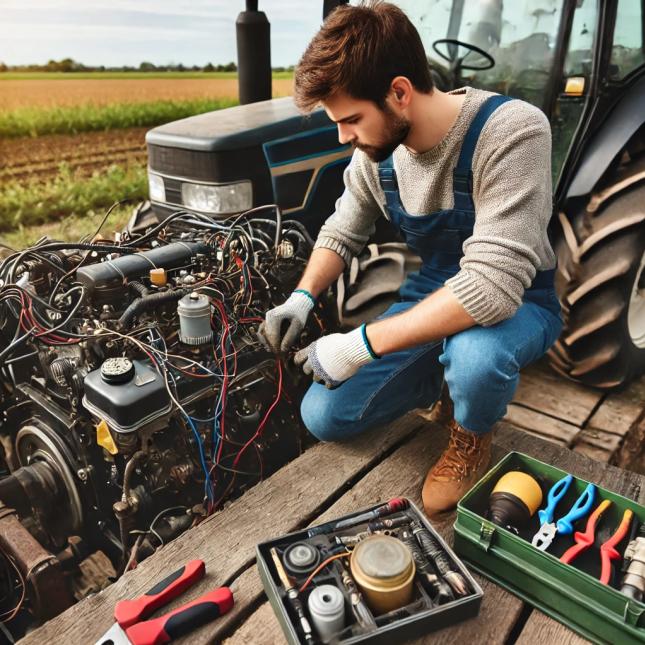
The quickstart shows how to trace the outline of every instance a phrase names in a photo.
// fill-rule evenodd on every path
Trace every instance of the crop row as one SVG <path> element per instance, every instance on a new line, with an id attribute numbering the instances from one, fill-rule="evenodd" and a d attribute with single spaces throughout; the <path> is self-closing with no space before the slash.
<path id="1" fill-rule="evenodd" d="M 51 108 L 23 107 L 0 113 L 0 137 L 15 137 L 28 136 L 35 137 L 47 134 L 74 134 L 91 131 L 103 131 L 136 127 L 151 127 L 193 115 L 236 105 L 237 100 L 224 98 L 214 99 L 196 99 L 131 103 L 117 103 L 105 105 L 88 104 L 76 106 L 63 106 Z"/>

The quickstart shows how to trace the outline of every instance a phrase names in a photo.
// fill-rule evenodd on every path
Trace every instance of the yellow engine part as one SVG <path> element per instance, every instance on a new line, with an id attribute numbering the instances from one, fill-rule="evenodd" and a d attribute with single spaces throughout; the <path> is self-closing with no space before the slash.
<path id="1" fill-rule="evenodd" d="M 97 443 L 111 454 L 114 455 L 118 453 L 118 449 L 110 432 L 108 425 L 105 420 L 101 420 L 96 426 Z"/>
<path id="2" fill-rule="evenodd" d="M 492 492 L 495 493 L 508 493 L 513 495 L 520 499 L 528 508 L 531 516 L 535 513 L 540 506 L 543 498 L 542 491 L 540 486 L 536 479 L 526 473 L 518 471 L 512 471 L 507 473 L 500 478 Z"/>

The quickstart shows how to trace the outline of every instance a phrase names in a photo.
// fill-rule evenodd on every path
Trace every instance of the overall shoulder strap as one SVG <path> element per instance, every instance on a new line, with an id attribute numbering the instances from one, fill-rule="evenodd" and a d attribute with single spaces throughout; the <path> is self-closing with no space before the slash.
<path id="1" fill-rule="evenodd" d="M 398 191 L 398 184 L 394 167 L 393 159 L 393 155 L 391 155 L 386 159 L 378 163 L 378 170 L 379 180 L 381 187 L 386 194 L 391 191 Z"/>
<path id="2" fill-rule="evenodd" d="M 387 209 L 390 213 L 390 217 L 394 217 L 392 211 L 400 208 L 400 198 L 396 173 L 394 167 L 393 154 L 385 160 L 378 163 L 378 168 L 379 182 L 385 196 Z"/>
<path id="3" fill-rule="evenodd" d="M 469 127 L 462 144 L 458 161 L 453 174 L 453 186 L 455 209 L 466 210 L 474 210 L 474 205 L 472 199 L 473 180 L 472 169 L 472 161 L 479 137 L 488 119 L 499 106 L 508 101 L 513 100 L 511 96 L 495 95 L 488 98 L 480 107 Z"/>

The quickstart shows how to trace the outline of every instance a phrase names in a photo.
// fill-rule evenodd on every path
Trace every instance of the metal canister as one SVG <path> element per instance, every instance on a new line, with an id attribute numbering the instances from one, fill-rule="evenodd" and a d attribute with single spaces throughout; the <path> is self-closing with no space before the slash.
<path id="1" fill-rule="evenodd" d="M 372 611 L 376 614 L 382 614 L 406 605 L 412 600 L 415 569 L 413 557 L 408 547 L 398 539 L 388 535 L 373 535 L 366 538 L 355 547 L 350 559 L 350 567 L 353 578 L 363 593 L 366 601 Z"/>
<path id="2" fill-rule="evenodd" d="M 311 618 L 315 628 L 319 636 L 323 642 L 327 642 L 343 629 L 345 624 L 345 613 L 344 598 L 342 593 L 338 587 L 328 584 L 316 587 L 311 593 L 308 600 L 308 606 Z"/>
<path id="3" fill-rule="evenodd" d="M 182 343 L 195 346 L 207 344 L 211 342 L 212 336 L 212 331 L 210 326 L 211 310 L 210 303 L 206 295 L 193 292 L 179 300 L 177 307 L 177 311 L 180 323 L 179 336 Z"/>

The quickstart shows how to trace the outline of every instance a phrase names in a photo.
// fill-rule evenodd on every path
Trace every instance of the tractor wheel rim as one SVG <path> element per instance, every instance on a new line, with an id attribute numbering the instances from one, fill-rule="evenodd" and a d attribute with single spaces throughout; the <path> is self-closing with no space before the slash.
<path id="1" fill-rule="evenodd" d="M 632 342 L 639 348 L 645 348 L 645 273 L 644 269 L 645 265 L 645 253 L 644 253 L 631 291 L 628 314 L 628 329 Z"/>

